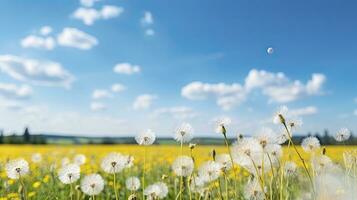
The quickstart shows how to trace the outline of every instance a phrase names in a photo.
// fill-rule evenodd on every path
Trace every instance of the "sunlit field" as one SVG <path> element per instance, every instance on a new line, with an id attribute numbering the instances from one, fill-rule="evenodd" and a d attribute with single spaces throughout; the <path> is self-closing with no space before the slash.
<path id="1" fill-rule="evenodd" d="M 278 166 L 258 176 L 263 179 L 266 197 L 262 193 L 259 184 L 247 186 L 255 181 L 251 172 L 235 164 L 235 174 L 232 169 L 221 169 L 217 177 L 201 186 L 194 186 L 193 179 L 199 175 L 200 165 L 213 160 L 213 151 L 216 151 L 216 158 L 222 154 L 227 155 L 227 148 L 223 146 L 203 146 L 197 145 L 192 149 L 187 145 L 183 145 L 182 153 L 180 146 L 168 145 L 153 145 L 149 146 L 127 145 L 102 145 L 64 146 L 46 145 L 42 146 L 24 145 L 1 145 L 0 149 L 1 153 L 1 178 L 0 199 L 20 199 L 25 191 L 27 196 L 22 199 L 124 199 L 133 198 L 142 199 L 142 176 L 145 172 L 145 189 L 153 184 L 161 182 L 167 185 L 168 192 L 162 199 L 299 199 L 313 199 L 313 195 L 308 178 L 305 174 L 302 163 L 292 147 L 283 147 L 284 152 L 279 165 L 284 165 L 288 160 L 298 164 L 298 170 L 289 172 L 284 168 Z M 101 166 L 104 158 L 111 152 L 117 152 L 123 155 L 133 156 L 133 165 L 120 170 L 116 175 L 116 194 L 114 190 L 114 178 L 113 174 L 105 172 Z M 97 195 L 87 195 L 81 191 L 81 181 L 87 174 L 99 173 L 103 178 L 105 188 Z M 4 166 L 9 160 L 22 158 L 29 162 L 29 172 L 18 179 L 9 179 Z M 194 158 L 195 166 L 191 174 L 181 178 L 173 170 L 171 166 L 176 158 L 182 154 Z M 356 146 L 326 146 L 325 155 L 331 158 L 333 163 L 342 168 L 346 168 L 342 153 L 355 150 Z M 80 167 L 80 177 L 72 183 L 64 185 L 59 178 L 59 170 L 70 163 L 77 163 Z M 139 178 L 141 186 L 136 191 L 128 189 L 124 181 L 132 175 Z M 313 176 L 318 176 L 318 172 L 311 168 L 311 153 L 306 153 L 298 146 L 298 150 L 306 161 L 308 169 Z M 347 166 L 349 172 L 341 174 L 347 178 L 340 177 L 347 184 L 356 173 L 356 167 L 354 162 L 353 166 Z M 344 185 L 335 185 L 335 188 L 324 188 L 334 190 L 336 195 L 343 195 L 351 190 L 341 187 Z M 323 154 L 323 147 L 315 152 L 315 157 Z M 159 200 L 159 196 L 149 196 L 145 194 L 146 198 Z M 320 193 L 319 186 L 315 185 L 315 193 Z M 327 176 L 325 181 L 334 181 L 334 178 Z M 317 194 L 316 199 L 325 199 L 321 194 Z M 146 151 L 145 171 L 143 171 L 145 153 Z M 182 181 L 181 189 L 182 197 L 180 194 L 180 181 Z M 322 170 L 324 166 L 320 165 L 318 170 Z M 250 191 L 252 196 L 248 198 Z M 318 184 L 315 179 L 314 184 Z M 354 184 L 356 179 L 353 179 Z"/>

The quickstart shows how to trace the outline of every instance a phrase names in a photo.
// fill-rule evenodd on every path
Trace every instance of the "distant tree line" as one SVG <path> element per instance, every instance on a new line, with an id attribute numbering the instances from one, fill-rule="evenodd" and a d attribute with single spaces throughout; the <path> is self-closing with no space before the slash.
<path id="1" fill-rule="evenodd" d="M 26 127 L 23 134 L 22 135 L 18 135 L 14 133 L 10 135 L 5 136 L 3 130 L 0 130 L 0 144 L 46 144 L 46 138 L 40 135 L 31 135 L 28 127 Z"/>

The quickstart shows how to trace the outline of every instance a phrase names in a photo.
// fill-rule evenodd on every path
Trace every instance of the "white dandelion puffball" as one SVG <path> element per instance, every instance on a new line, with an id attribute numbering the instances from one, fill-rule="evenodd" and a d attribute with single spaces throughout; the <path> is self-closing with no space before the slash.
<path id="1" fill-rule="evenodd" d="M 172 167 L 172 168 L 174 172 L 177 176 L 183 176 L 185 177 L 190 176 L 193 171 L 194 167 L 194 163 L 191 157 L 187 156 L 180 156 L 173 162 Z"/>
<path id="2" fill-rule="evenodd" d="M 277 137 L 275 133 L 272 129 L 265 127 L 263 127 L 255 136 L 255 137 L 258 141 L 264 150 L 265 150 L 266 146 L 270 144 L 273 144 L 277 142 Z"/>
<path id="3" fill-rule="evenodd" d="M 70 164 L 70 159 L 66 157 L 61 160 L 61 165 L 62 167 L 67 165 Z"/>
<path id="4" fill-rule="evenodd" d="M 335 135 L 335 140 L 339 142 L 342 142 L 348 140 L 350 138 L 351 134 L 350 130 L 346 128 L 343 128 L 339 130 Z"/>
<path id="5" fill-rule="evenodd" d="M 223 131 L 223 127 L 226 128 L 227 128 L 227 126 L 231 124 L 232 120 L 231 122 L 231 118 L 227 117 L 221 117 L 217 119 L 216 118 L 215 132 L 217 133 L 221 133 L 222 135 Z"/>
<path id="6" fill-rule="evenodd" d="M 191 191 L 196 192 L 202 194 L 204 193 L 204 186 L 205 182 L 201 177 L 197 176 L 195 176 L 194 178 L 193 176 L 190 186 Z"/>
<path id="7" fill-rule="evenodd" d="M 259 180 L 254 179 L 249 181 L 248 182 L 244 188 L 244 195 L 245 199 L 260 200 L 266 199 L 265 198 L 265 196 L 264 191 L 263 191 L 261 186 L 260 185 Z"/>
<path id="8" fill-rule="evenodd" d="M 29 173 L 29 165 L 27 161 L 21 158 L 19 159 L 11 160 L 7 163 L 6 163 L 5 167 L 7 175 L 10 179 L 19 179 L 20 177 L 25 175 Z"/>
<path id="9" fill-rule="evenodd" d="M 168 189 L 167 185 L 163 182 L 157 182 L 156 185 L 159 186 L 160 190 L 160 193 L 158 195 L 159 198 L 161 199 L 166 197 L 168 193 Z"/>
<path id="10" fill-rule="evenodd" d="M 320 144 L 319 140 L 315 137 L 311 136 L 308 137 L 303 139 L 301 145 L 304 150 L 304 151 L 309 152 L 311 152 L 319 148 L 320 148 Z"/>
<path id="11" fill-rule="evenodd" d="M 41 162 L 42 160 L 42 155 L 39 153 L 35 153 L 33 154 L 32 154 L 31 158 L 32 162 L 37 163 Z"/>
<path id="12" fill-rule="evenodd" d="M 124 163 L 124 168 L 129 168 L 133 166 L 134 164 L 134 157 L 130 155 L 122 155 L 125 162 Z"/>
<path id="13" fill-rule="evenodd" d="M 274 49 L 272 47 L 268 47 L 270 48 L 267 48 L 267 53 L 271 55 L 272 54 L 274 53 Z"/>
<path id="14" fill-rule="evenodd" d="M 320 155 L 318 156 L 314 156 L 311 163 L 314 170 L 317 174 L 324 172 L 326 172 L 330 170 L 334 169 L 334 165 L 332 161 L 328 156 L 324 155 Z"/>
<path id="15" fill-rule="evenodd" d="M 141 184 L 139 178 L 135 177 L 129 177 L 128 179 L 127 177 L 125 184 L 127 189 L 131 191 L 136 191 L 140 188 Z"/>
<path id="16" fill-rule="evenodd" d="M 294 162 L 288 161 L 287 161 L 284 166 L 284 171 L 286 176 L 290 176 L 295 175 L 297 170 L 297 166 Z"/>
<path id="17" fill-rule="evenodd" d="M 58 175 L 61 182 L 65 184 L 70 184 L 76 182 L 80 177 L 80 168 L 78 165 L 74 164 L 66 164 L 68 165 L 64 166 L 59 170 Z"/>
<path id="18" fill-rule="evenodd" d="M 210 182 L 215 180 L 220 176 L 222 171 L 221 168 L 222 168 L 220 163 L 213 161 L 207 161 L 200 166 L 198 170 L 198 175 L 203 178 L 204 181 L 206 182 Z"/>
<path id="19" fill-rule="evenodd" d="M 183 123 L 177 128 L 174 135 L 174 139 L 178 142 L 187 143 L 185 142 L 190 142 L 193 136 L 194 130 L 190 124 L 188 123 Z"/>
<path id="20" fill-rule="evenodd" d="M 135 137 L 136 142 L 140 145 L 151 145 L 155 142 L 156 136 L 154 132 L 152 130 L 148 129 L 147 131 L 141 133 Z"/>
<path id="21" fill-rule="evenodd" d="M 114 173 L 118 173 L 122 171 L 125 167 L 125 164 L 127 161 L 125 157 L 118 153 L 112 152 L 113 153 L 109 153 L 106 157 L 104 157 L 101 163 L 101 168 L 107 173 L 113 174 Z"/>
<path id="22" fill-rule="evenodd" d="M 85 164 L 86 160 L 86 156 L 82 154 L 77 154 L 73 159 L 74 163 L 80 166 L 81 165 Z"/>
<path id="23" fill-rule="evenodd" d="M 302 119 L 294 117 L 295 118 L 292 117 L 288 118 L 287 123 L 287 124 L 290 129 L 289 128 L 290 134 L 293 129 L 294 131 L 300 128 L 301 126 L 302 128 L 303 123 Z"/>
<path id="24" fill-rule="evenodd" d="M 166 184 L 162 182 L 157 182 L 157 183 L 150 185 L 144 190 L 144 195 L 148 197 L 147 198 L 148 200 L 161 199 L 166 197 L 168 193 L 168 188 Z"/>
<path id="25" fill-rule="evenodd" d="M 274 114 L 273 119 L 273 123 L 275 124 L 279 124 L 283 123 L 283 119 L 284 121 L 287 116 L 288 118 L 288 107 L 286 106 L 282 106 L 280 107 L 279 107 L 277 111 Z"/>
<path id="26" fill-rule="evenodd" d="M 232 162 L 230 158 L 229 154 L 220 154 L 216 156 L 216 162 L 220 163 L 223 170 L 226 171 L 231 169 L 232 167 Z"/>
<path id="27" fill-rule="evenodd" d="M 248 138 L 242 138 L 240 142 L 232 146 L 232 155 L 234 162 L 238 164 L 239 165 L 244 166 L 251 165 L 252 161 L 252 157 L 257 154 L 258 155 L 260 155 L 264 153 L 262 147 L 257 139 L 250 137 L 246 137 Z"/>
<path id="28" fill-rule="evenodd" d="M 85 176 L 81 182 L 81 188 L 82 192 L 88 195 L 98 195 L 104 188 L 104 181 L 102 177 L 98 174 L 91 174 L 86 176 Z"/>

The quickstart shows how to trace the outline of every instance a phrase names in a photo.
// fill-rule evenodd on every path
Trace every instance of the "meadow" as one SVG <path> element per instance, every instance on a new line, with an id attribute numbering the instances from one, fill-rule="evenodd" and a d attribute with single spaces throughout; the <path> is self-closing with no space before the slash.
<path id="1" fill-rule="evenodd" d="M 282 114 L 278 112 L 278 124 L 282 125 L 284 131 L 277 133 L 268 128 L 264 128 L 257 134 L 253 136 L 246 136 L 238 135 L 236 140 L 233 144 L 229 144 L 226 136 L 228 121 L 221 119 L 216 128 L 217 134 L 221 134 L 227 145 L 217 146 L 207 146 L 189 143 L 192 138 L 193 127 L 186 123 L 177 128 L 173 137 L 177 141 L 177 145 L 155 145 L 155 133 L 150 130 L 145 131 L 134 137 L 139 145 L 4 145 L 0 146 L 0 152 L 1 174 L 0 199 L 92 199 L 114 200 L 125 199 L 181 199 L 215 199 L 226 200 L 230 199 L 267 200 L 286 200 L 290 199 L 315 200 L 341 199 L 348 200 L 357 199 L 357 150 L 356 146 L 347 146 L 342 144 L 352 135 L 348 129 L 341 129 L 335 136 L 336 140 L 342 143 L 338 146 L 323 146 L 315 136 L 309 136 L 304 138 L 301 144 L 294 144 L 290 137 L 297 126 L 297 122 L 287 120 Z"/>

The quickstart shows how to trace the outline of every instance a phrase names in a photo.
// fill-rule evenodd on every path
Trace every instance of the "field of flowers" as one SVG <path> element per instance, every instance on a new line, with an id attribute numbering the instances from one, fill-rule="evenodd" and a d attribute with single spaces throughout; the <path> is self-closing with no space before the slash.
<path id="1" fill-rule="evenodd" d="M 0 199 L 108 199 L 203 199 L 219 199 L 223 200 L 234 199 L 280 199 L 324 200 L 333 199 L 350 200 L 357 199 L 357 148 L 353 146 L 323 146 L 316 137 L 310 136 L 303 140 L 301 146 L 292 143 L 291 136 L 299 123 L 293 119 L 288 118 L 285 110 L 279 110 L 276 115 L 275 122 L 284 129 L 279 133 L 274 133 L 270 128 L 264 128 L 257 134 L 251 137 L 237 136 L 237 141 L 232 144 L 228 144 L 226 136 L 228 121 L 222 119 L 217 123 L 216 132 L 222 135 L 226 142 L 226 146 L 204 146 L 189 143 L 192 137 L 193 128 L 185 122 L 176 130 L 174 138 L 178 141 L 178 145 L 152 145 L 155 140 L 155 133 L 149 130 L 136 136 L 137 145 L 104 145 L 62 146 L 48 145 L 44 146 L 18 145 L 0 145 L 0 153 L 1 172 Z M 350 138 L 350 132 L 346 129 L 341 129 L 335 136 L 336 140 L 342 143 Z"/>

